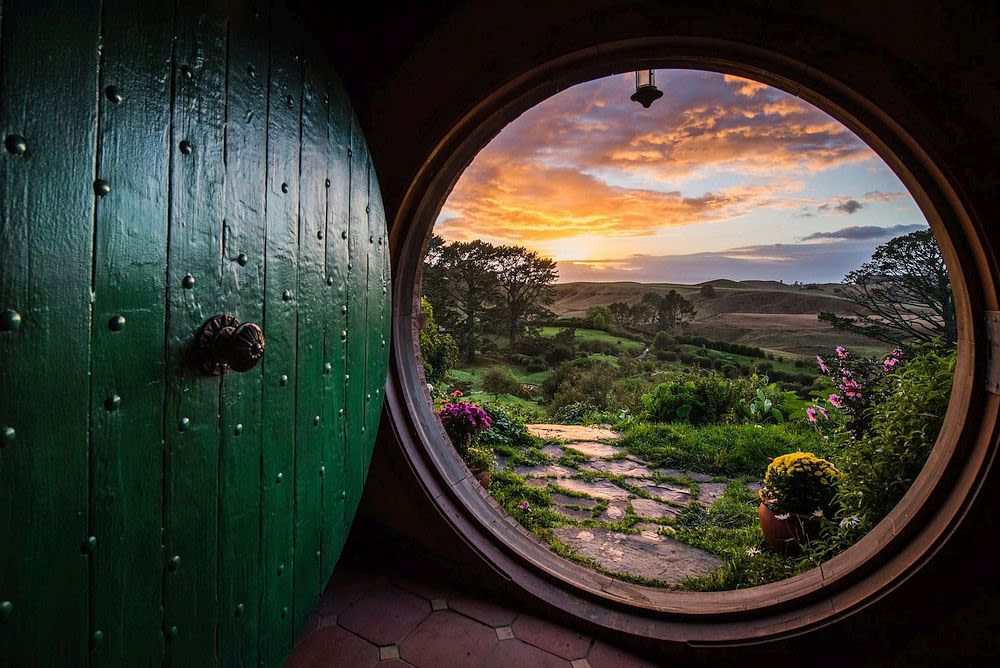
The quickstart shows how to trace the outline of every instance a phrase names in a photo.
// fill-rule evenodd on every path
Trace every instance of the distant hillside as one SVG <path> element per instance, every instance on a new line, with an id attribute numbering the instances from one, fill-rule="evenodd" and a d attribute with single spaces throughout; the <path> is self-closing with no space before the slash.
<path id="1" fill-rule="evenodd" d="M 883 343 L 837 331 L 816 317 L 822 311 L 846 314 L 854 312 L 855 306 L 834 293 L 840 284 L 819 284 L 813 290 L 771 281 L 732 281 L 725 278 L 706 282 L 714 287 L 715 297 L 702 297 L 701 289 L 704 284 L 692 285 L 659 283 L 613 282 L 578 282 L 555 285 L 556 300 L 551 309 L 559 316 L 581 316 L 591 306 L 622 301 L 631 304 L 639 301 L 646 292 L 665 293 L 673 289 L 692 302 L 698 314 L 690 326 L 690 333 L 708 337 L 789 352 L 812 355 L 827 352 L 837 345 L 844 345 L 864 354 L 875 354 L 887 348 Z"/>
<path id="2" fill-rule="evenodd" d="M 801 314 L 828 311 L 838 313 L 850 312 L 853 306 L 833 293 L 838 284 L 820 284 L 817 289 L 804 289 L 771 281 L 731 281 L 724 278 L 706 282 L 715 289 L 715 296 L 707 299 L 701 295 L 702 284 L 692 285 L 657 283 L 613 282 L 580 282 L 556 284 L 556 301 L 552 307 L 557 315 L 581 315 L 591 306 L 622 301 L 630 304 L 638 302 L 646 292 L 665 293 L 674 289 L 694 304 L 698 314 L 695 320 L 703 320 L 720 313 L 742 312 L 755 313 L 784 313 Z"/>

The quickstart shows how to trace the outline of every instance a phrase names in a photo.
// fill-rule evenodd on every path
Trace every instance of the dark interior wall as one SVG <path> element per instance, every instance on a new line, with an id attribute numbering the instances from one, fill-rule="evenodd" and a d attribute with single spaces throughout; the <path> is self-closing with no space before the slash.
<path id="1" fill-rule="evenodd" d="M 761 47 L 794 58 L 842 82 L 875 103 L 918 140 L 947 175 L 995 249 L 1000 242 L 1000 228 L 989 218 L 997 208 L 998 178 L 994 163 L 1000 139 L 994 113 L 1000 106 L 1000 88 L 994 51 L 1000 8 L 997 3 L 927 2 L 632 2 L 581 0 L 576 2 L 434 3 L 433 9 L 417 2 L 393 3 L 391 8 L 370 3 L 336 13 L 305 2 L 314 26 L 320 26 L 365 129 L 379 176 L 389 224 L 407 224 L 394 218 L 407 187 L 444 133 L 470 108 L 508 80 L 553 57 L 602 42 L 642 36 L 683 35 L 722 38 Z M 833 625 L 793 639 L 741 650 L 697 650 L 681 647 L 658 648 L 667 656 L 698 664 L 719 665 L 790 652 L 813 663 L 847 659 L 862 665 L 945 665 L 971 659 L 974 666 L 997 654 L 998 583 L 993 510 L 1000 499 L 1000 477 L 995 470 L 985 481 L 965 520 L 939 553 L 899 587 L 865 609 Z M 391 434 L 382 433 L 361 510 L 370 519 L 398 529 L 464 563 L 470 578 L 486 579 L 472 554 L 446 528 L 425 500 Z"/>

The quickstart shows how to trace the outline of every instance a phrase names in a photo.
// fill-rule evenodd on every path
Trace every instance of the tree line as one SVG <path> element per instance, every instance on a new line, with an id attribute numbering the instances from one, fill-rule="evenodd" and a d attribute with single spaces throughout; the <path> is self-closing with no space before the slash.
<path id="1" fill-rule="evenodd" d="M 437 323 L 454 338 L 461 356 L 467 363 L 474 363 L 481 340 L 486 335 L 506 335 L 513 349 L 530 324 L 538 320 L 553 317 L 549 307 L 555 301 L 554 284 L 558 277 L 555 261 L 521 246 L 495 245 L 481 240 L 447 243 L 440 236 L 434 235 L 429 242 L 423 265 L 423 293 L 432 306 Z"/>

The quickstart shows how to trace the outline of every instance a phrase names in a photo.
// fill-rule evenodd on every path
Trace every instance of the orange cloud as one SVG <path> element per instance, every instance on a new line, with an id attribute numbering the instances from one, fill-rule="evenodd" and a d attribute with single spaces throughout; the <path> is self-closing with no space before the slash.
<path id="1" fill-rule="evenodd" d="M 443 208 L 436 231 L 449 240 L 485 239 L 528 244 L 578 236 L 646 237 L 668 227 L 732 219 L 761 207 L 797 209 L 818 204 L 800 195 L 808 174 L 874 158 L 874 153 L 842 125 L 804 101 L 755 81 L 710 72 L 658 71 L 658 83 L 666 94 L 647 111 L 628 101 L 632 80 L 622 75 L 569 88 L 524 113 L 483 149 L 462 175 Z M 726 186 L 685 193 L 685 183 L 724 175 Z"/>
<path id="2" fill-rule="evenodd" d="M 599 235 L 621 237 L 649 236 L 666 227 L 722 220 L 771 203 L 778 186 L 736 187 L 687 198 L 678 192 L 614 186 L 588 174 L 567 167 L 553 167 L 540 163 L 511 163 L 494 158 L 474 162 L 462 177 L 446 203 L 436 232 L 450 240 L 485 238 L 506 242 L 544 241 L 581 235 Z"/>

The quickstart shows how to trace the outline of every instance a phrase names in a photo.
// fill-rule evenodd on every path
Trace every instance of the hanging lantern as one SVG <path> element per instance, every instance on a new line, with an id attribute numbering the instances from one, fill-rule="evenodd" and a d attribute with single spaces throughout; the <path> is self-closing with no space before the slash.
<path id="1" fill-rule="evenodd" d="M 636 79 L 636 92 L 629 98 L 639 103 L 645 108 L 649 108 L 653 102 L 663 96 L 663 92 L 655 87 L 654 70 L 653 69 L 635 71 Z"/>

